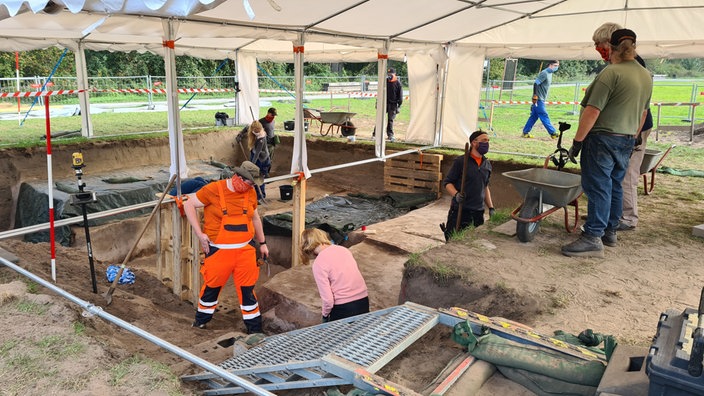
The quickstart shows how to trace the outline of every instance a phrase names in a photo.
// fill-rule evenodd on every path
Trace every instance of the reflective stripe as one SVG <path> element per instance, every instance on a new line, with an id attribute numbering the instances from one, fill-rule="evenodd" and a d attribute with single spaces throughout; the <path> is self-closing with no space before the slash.
<path id="1" fill-rule="evenodd" d="M 204 309 L 199 307 L 198 309 L 198 313 L 199 312 L 207 314 L 214 314 L 215 310 L 215 308 L 208 309 Z"/>
<path id="2" fill-rule="evenodd" d="M 255 318 L 260 316 L 260 314 L 261 313 L 257 312 L 254 314 L 244 314 L 243 312 L 243 320 L 246 320 Z"/>
<path id="3" fill-rule="evenodd" d="M 240 305 L 241 310 L 244 311 L 252 311 L 258 308 L 258 303 L 257 303 L 253 305 L 244 306 L 246 305 Z"/>
<path id="4" fill-rule="evenodd" d="M 210 243 L 210 247 L 211 246 L 221 249 L 237 249 L 242 248 L 248 245 L 251 241 L 251 238 L 250 241 L 244 242 L 245 243 L 233 244 L 218 244 Z"/>
<path id="5" fill-rule="evenodd" d="M 201 299 L 199 299 L 199 304 L 200 306 L 209 307 L 215 306 L 219 303 L 218 302 L 217 300 L 212 302 L 206 302 Z"/>

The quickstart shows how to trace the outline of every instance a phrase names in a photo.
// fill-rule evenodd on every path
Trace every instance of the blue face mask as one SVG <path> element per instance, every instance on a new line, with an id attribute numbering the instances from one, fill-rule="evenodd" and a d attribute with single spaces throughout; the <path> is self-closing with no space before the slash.
<path id="1" fill-rule="evenodd" d="M 482 155 L 485 155 L 489 150 L 489 142 L 478 142 L 477 151 L 478 152 Z"/>
<path id="2" fill-rule="evenodd" d="M 551 68 L 548 68 L 548 72 L 553 73 L 557 71 L 558 71 L 559 67 L 560 66 L 555 66 Z"/>

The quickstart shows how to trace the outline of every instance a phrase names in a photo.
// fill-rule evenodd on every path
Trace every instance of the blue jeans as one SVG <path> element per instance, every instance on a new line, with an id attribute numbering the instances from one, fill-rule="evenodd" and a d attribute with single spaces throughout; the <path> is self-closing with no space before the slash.
<path id="1" fill-rule="evenodd" d="M 536 104 L 531 106 L 531 113 L 523 129 L 523 134 L 529 133 L 539 118 L 551 136 L 556 133 L 555 129 L 552 125 L 548 114 L 545 105 L 544 101 L 538 100 Z"/>
<path id="2" fill-rule="evenodd" d="M 605 230 L 615 230 L 618 225 L 622 210 L 623 189 L 621 184 L 627 169 L 635 138 L 631 136 L 614 136 L 589 133 L 584 141 L 580 160 L 581 168 L 581 185 L 588 199 L 588 214 L 584 229 L 584 234 L 595 237 L 603 236 Z"/>

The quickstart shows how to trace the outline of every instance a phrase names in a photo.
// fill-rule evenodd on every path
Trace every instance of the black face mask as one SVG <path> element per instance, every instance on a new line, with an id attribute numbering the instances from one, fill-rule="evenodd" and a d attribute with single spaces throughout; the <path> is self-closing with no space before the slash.
<path id="1" fill-rule="evenodd" d="M 394 75 L 389 74 L 388 76 L 387 74 L 387 80 L 392 80 L 393 76 Z"/>

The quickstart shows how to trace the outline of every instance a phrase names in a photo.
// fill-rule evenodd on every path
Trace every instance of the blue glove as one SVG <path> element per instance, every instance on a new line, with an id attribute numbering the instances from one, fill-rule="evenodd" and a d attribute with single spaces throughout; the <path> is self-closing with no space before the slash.
<path id="1" fill-rule="evenodd" d="M 460 192 L 457 192 L 454 196 L 453 198 L 455 202 L 461 205 L 463 202 L 465 198 L 465 194 Z"/>
<path id="2" fill-rule="evenodd" d="M 568 156 L 571 162 L 575 164 L 577 164 L 576 157 L 579 156 L 583 143 L 575 140 L 573 140 L 573 143 L 568 152 Z"/>
<path id="3" fill-rule="evenodd" d="M 494 208 L 492 207 L 493 208 L 489 208 L 489 214 L 490 218 L 493 217 L 494 217 L 495 213 L 496 212 Z"/>

